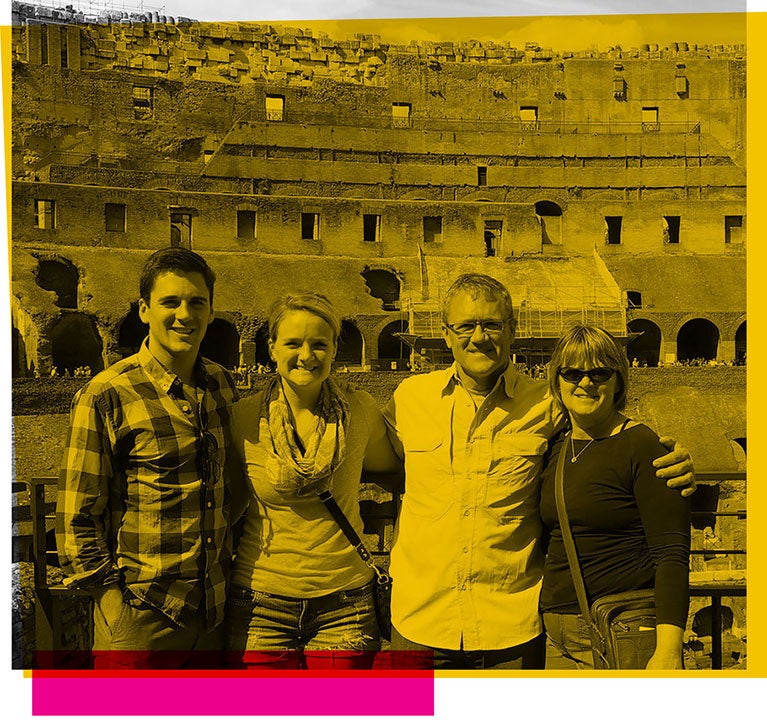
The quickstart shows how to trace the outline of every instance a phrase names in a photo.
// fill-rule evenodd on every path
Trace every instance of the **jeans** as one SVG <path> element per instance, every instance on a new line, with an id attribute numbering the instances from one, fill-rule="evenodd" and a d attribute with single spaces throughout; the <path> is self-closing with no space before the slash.
<path id="1" fill-rule="evenodd" d="M 315 598 L 296 599 L 234 586 L 230 589 L 227 606 L 226 662 L 229 667 L 240 668 L 313 669 L 369 669 L 380 646 L 380 636 L 376 620 L 372 581 L 364 586 Z"/>
<path id="2" fill-rule="evenodd" d="M 94 604 L 94 641 L 92 653 L 94 669 L 209 669 L 221 667 L 223 663 L 223 624 L 211 632 L 206 631 L 203 614 L 199 612 L 186 618 L 181 627 L 161 612 L 125 591 L 119 612 L 110 612 L 105 616 L 98 603 Z M 112 621 L 111 629 L 107 622 Z"/>
<path id="3" fill-rule="evenodd" d="M 580 614 L 563 614 L 552 612 L 544 612 L 543 616 L 544 626 L 547 634 L 546 649 L 546 669 L 578 669 L 583 670 L 594 669 L 594 662 L 591 641 L 589 631 L 589 626 Z"/>
<path id="4" fill-rule="evenodd" d="M 542 634 L 527 642 L 508 648 L 497 650 L 478 650 L 474 651 L 438 649 L 418 644 L 406 638 L 393 627 L 392 634 L 392 669 L 465 669 L 469 670 L 488 669 L 544 669 L 545 636 Z"/>

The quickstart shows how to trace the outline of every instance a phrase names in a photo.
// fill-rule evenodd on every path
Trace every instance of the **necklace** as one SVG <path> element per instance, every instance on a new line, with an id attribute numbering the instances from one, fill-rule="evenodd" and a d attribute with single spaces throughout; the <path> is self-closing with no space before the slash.
<path id="1" fill-rule="evenodd" d="M 583 448 L 579 451 L 577 455 L 575 454 L 574 445 L 574 440 L 571 434 L 570 441 L 571 439 L 571 450 L 572 452 L 571 463 L 576 463 L 578 459 L 589 446 L 594 442 L 594 438 L 590 439 Z"/>

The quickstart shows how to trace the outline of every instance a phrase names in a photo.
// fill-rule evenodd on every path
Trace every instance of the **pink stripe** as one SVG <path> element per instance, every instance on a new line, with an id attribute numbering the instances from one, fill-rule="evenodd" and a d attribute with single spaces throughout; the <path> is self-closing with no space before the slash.
<path id="1" fill-rule="evenodd" d="M 298 676 L 209 676 L 190 673 L 136 673 L 130 676 L 52 673 L 33 673 L 32 692 L 32 716 L 151 715 L 294 715 L 434 715 L 434 681 L 432 673 L 390 676 L 373 673 L 351 677 L 344 675 Z"/>

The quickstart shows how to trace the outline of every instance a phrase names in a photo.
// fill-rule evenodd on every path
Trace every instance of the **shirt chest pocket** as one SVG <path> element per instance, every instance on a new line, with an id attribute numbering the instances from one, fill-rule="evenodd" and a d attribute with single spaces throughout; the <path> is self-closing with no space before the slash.
<path id="1" fill-rule="evenodd" d="M 540 478 L 543 456 L 548 446 L 547 438 L 539 435 L 516 433 L 508 433 L 495 436 L 492 447 L 492 460 L 488 473 L 485 494 L 485 504 L 501 517 L 526 515 L 532 507 L 537 509 Z"/>
<path id="2" fill-rule="evenodd" d="M 452 504 L 453 496 L 453 476 L 450 458 L 449 444 L 438 431 L 429 430 L 411 431 L 402 443 L 405 452 L 406 482 L 405 504 L 414 514 L 431 518 L 440 518 Z"/>

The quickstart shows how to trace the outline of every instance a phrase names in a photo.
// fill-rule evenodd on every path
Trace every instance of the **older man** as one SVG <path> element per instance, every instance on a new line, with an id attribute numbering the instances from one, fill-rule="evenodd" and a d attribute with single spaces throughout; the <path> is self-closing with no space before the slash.
<path id="1" fill-rule="evenodd" d="M 465 273 L 447 290 L 443 306 L 443 332 L 455 361 L 449 369 L 408 378 L 398 387 L 384 412 L 395 448 L 404 456 L 406 481 L 404 496 L 391 555 L 394 664 L 401 667 L 540 669 L 544 664 L 545 643 L 538 606 L 544 554 L 540 545 L 541 527 L 538 511 L 540 474 L 548 441 L 564 424 L 547 393 L 547 383 L 520 375 L 509 363 L 515 327 L 511 297 L 504 286 L 490 276 Z M 681 448 L 655 462 L 660 477 L 673 478 L 672 485 L 681 486 L 694 481 L 688 453 Z"/>

